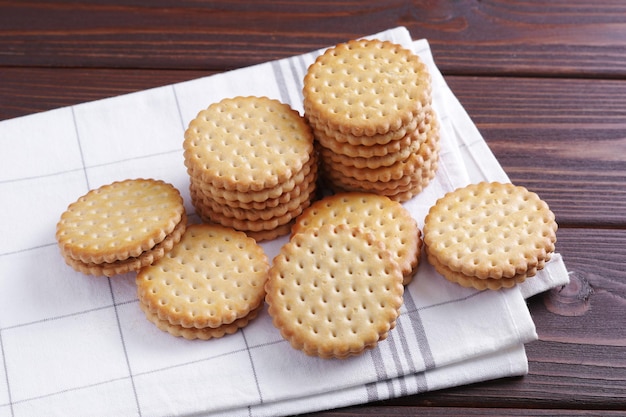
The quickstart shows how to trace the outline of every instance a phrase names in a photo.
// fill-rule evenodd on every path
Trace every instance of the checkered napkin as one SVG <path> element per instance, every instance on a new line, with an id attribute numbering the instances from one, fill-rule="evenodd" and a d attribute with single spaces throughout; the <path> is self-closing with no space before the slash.
<path id="1" fill-rule="evenodd" d="M 514 288 L 500 291 L 475 291 L 447 282 L 424 260 L 407 290 L 397 327 L 373 350 L 347 360 L 325 360 L 306 356 L 283 340 L 265 311 L 245 329 L 218 340 L 190 341 L 164 333 L 146 320 L 137 303 L 133 273 L 108 279 L 81 275 L 65 265 L 54 238 L 56 221 L 69 204 L 92 188 L 125 178 L 150 177 L 166 180 L 182 190 L 188 212 L 193 214 L 182 154 L 183 131 L 198 111 L 227 96 L 264 95 L 281 100 L 302 112 L 302 81 L 307 67 L 321 51 L 182 83 L 0 122 L 0 208 L 0 416 L 156 416 L 195 415 L 255 416 L 295 414 L 379 400 L 502 377 L 525 374 L 529 370 L 523 345 L 538 337 L 524 298 L 568 282 L 567 272 L 558 253 L 537 276 Z M 421 194 L 405 204 L 421 225 L 428 208 L 447 191 L 481 180 L 508 180 L 505 174 L 435 66 L 426 40 L 413 42 L 406 28 L 396 28 L 373 36 L 411 47 L 428 65 L 433 77 L 433 105 L 441 120 L 441 162 L 435 179 Z M 262 244 L 271 259 L 286 238 Z"/>

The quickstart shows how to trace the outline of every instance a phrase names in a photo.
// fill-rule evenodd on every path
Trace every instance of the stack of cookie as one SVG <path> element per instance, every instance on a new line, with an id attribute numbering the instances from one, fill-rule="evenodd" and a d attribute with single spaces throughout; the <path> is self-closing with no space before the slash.
<path id="1" fill-rule="evenodd" d="M 557 225 L 554 214 L 539 196 L 523 187 L 511 184 L 481 182 L 457 189 L 440 198 L 431 208 L 425 219 L 424 232 L 424 242 L 429 262 L 445 278 L 466 287 L 472 287 L 480 290 L 508 288 L 535 275 L 550 258 L 555 249 Z"/>
<path id="2" fill-rule="evenodd" d="M 179 241 L 187 226 L 187 220 L 182 198 L 178 190 L 173 186 L 160 180 L 148 179 L 129 179 L 108 184 L 90 191 L 68 206 L 57 224 L 56 238 L 66 263 L 79 272 L 98 276 L 102 275 L 109 276 L 135 271 L 160 259 Z"/>
<path id="3" fill-rule="evenodd" d="M 426 65 L 412 52 L 388 41 L 370 40 L 354 40 L 330 48 L 309 67 L 305 77 L 303 90 L 305 115 L 313 129 L 319 149 L 324 177 L 333 189 L 371 192 L 383 195 L 400 202 L 406 201 L 420 192 L 434 176 L 438 165 L 439 147 L 439 127 L 436 115 L 431 105 L 431 79 Z"/>
<path id="4" fill-rule="evenodd" d="M 264 251 L 254 240 L 243 233 L 219 225 L 193 224 L 188 227 L 180 242 L 164 257 L 153 264 L 140 270 L 136 277 L 137 291 L 140 306 L 149 320 L 162 330 L 187 339 L 211 339 L 230 334 L 245 326 L 258 315 L 263 306 L 269 263 Z"/>
<path id="5" fill-rule="evenodd" d="M 302 116 L 288 105 L 266 97 L 237 97 L 225 99 L 200 112 L 185 131 L 184 149 L 185 165 L 190 178 L 190 189 L 193 205 L 203 221 L 216 223 L 242 231 L 259 241 L 271 239 L 289 233 L 292 221 L 310 204 L 315 192 L 318 168 L 311 129 Z"/>

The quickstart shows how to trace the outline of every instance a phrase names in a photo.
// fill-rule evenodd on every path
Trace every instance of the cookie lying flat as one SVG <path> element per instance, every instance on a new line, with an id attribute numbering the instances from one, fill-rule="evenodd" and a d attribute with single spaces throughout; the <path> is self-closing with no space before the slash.
<path id="1" fill-rule="evenodd" d="M 422 243 L 421 234 L 416 221 L 402 205 L 384 196 L 369 193 L 349 192 L 329 196 L 315 202 L 298 217 L 292 229 L 292 234 L 303 232 L 306 228 L 318 228 L 326 224 L 336 225 L 345 224 L 351 227 L 358 227 L 372 234 L 374 238 L 383 242 L 400 267 L 404 277 L 404 286 L 412 280 L 414 272 L 419 263 Z"/>
<path id="2" fill-rule="evenodd" d="M 303 91 L 305 112 L 315 118 L 316 122 L 326 125 L 331 130 L 356 136 L 370 136 L 398 130 L 407 125 L 422 111 L 422 105 L 430 100 L 430 76 L 425 65 L 415 54 L 399 45 L 390 42 L 377 40 L 353 40 L 328 49 L 310 66 L 304 79 Z"/>
<path id="3" fill-rule="evenodd" d="M 288 232 L 290 223 L 312 200 L 317 179 L 317 159 L 314 148 L 312 131 L 305 119 L 288 105 L 267 97 L 242 97 L 226 98 L 202 111 L 190 123 L 183 142 L 185 163 L 190 179 L 190 191 L 194 208 L 203 221 L 215 223 L 242 231 L 259 240 L 272 239 Z M 283 207 L 289 202 L 289 209 Z"/>
<path id="4" fill-rule="evenodd" d="M 226 328 L 221 326 L 247 323 L 246 317 L 262 305 L 265 294 L 264 290 L 269 264 L 263 249 L 251 238 L 240 232 L 219 225 L 195 224 L 189 226 L 180 242 L 164 257 L 150 266 L 140 270 L 136 279 L 138 297 L 144 308 L 152 314 L 149 318 L 169 323 L 168 328 L 222 329 L 215 332 L 207 332 L 214 337 Z"/>
<path id="5" fill-rule="evenodd" d="M 362 353 L 387 337 L 389 331 L 394 328 L 403 299 L 402 272 L 383 243 L 364 231 L 344 225 L 329 225 L 318 228 L 309 228 L 292 236 L 274 259 L 266 286 L 268 311 L 281 334 L 295 348 L 303 351 L 309 355 L 325 358 L 343 358 Z"/>
<path id="6" fill-rule="evenodd" d="M 265 97 L 236 97 L 224 99 L 202 111 L 191 122 L 185 133 L 184 148 L 185 164 L 192 175 L 215 187 L 242 192 L 257 191 L 276 186 L 294 176 L 311 157 L 313 150 L 313 138 L 309 127 L 301 116 L 287 105 Z"/>
<path id="7" fill-rule="evenodd" d="M 554 215 L 544 201 L 536 194 L 523 187 L 495 182 L 482 182 L 457 189 L 440 198 L 430 210 L 425 220 L 424 238 L 429 260 L 443 271 L 443 275 L 456 282 L 465 281 L 482 290 L 486 285 L 477 280 L 491 280 L 487 287 L 493 289 L 498 286 L 491 281 L 504 280 L 513 280 L 520 282 L 536 273 L 550 258 L 555 248 L 557 225 Z M 453 273 L 445 274 L 446 269 Z"/>
<path id="8" fill-rule="evenodd" d="M 68 264 L 82 272 L 109 275 L 134 270 L 161 257 L 179 239 L 186 226 L 186 220 L 182 197 L 177 189 L 170 184 L 155 179 L 130 179 L 112 183 L 90 191 L 75 202 L 69 205 L 57 224 L 56 238 L 62 253 Z"/>

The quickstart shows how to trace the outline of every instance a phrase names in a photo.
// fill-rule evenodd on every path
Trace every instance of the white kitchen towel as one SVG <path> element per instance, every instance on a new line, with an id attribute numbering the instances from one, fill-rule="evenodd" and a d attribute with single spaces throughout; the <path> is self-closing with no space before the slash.
<path id="1" fill-rule="evenodd" d="M 281 100 L 302 113 L 302 81 L 307 68 L 320 51 L 203 78 L 0 122 L 0 194 L 1 198 L 0 239 L 0 416 L 60 416 L 287 415 L 373 401 L 496 378 L 526 374 L 528 366 L 523 344 L 538 338 L 524 298 L 569 282 L 561 257 L 557 253 L 542 272 L 521 286 L 501 291 L 475 291 L 447 282 L 424 260 L 406 291 L 398 325 L 378 347 L 360 356 L 344 360 L 325 360 L 306 356 L 283 340 L 265 311 L 247 327 L 220 340 L 188 341 L 162 332 L 144 318 L 137 301 L 133 273 L 106 279 L 79 274 L 64 264 L 54 237 L 56 223 L 67 205 L 91 189 L 124 178 L 150 177 L 169 181 L 183 193 L 188 211 L 194 220 L 182 154 L 182 135 L 191 118 L 211 103 L 237 95 L 263 95 Z M 438 72 L 426 40 L 413 42 L 407 30 L 400 27 L 371 36 L 411 47 L 427 63 L 433 77 L 433 105 L 441 121 L 441 161 L 436 177 L 422 193 L 405 204 L 421 226 L 428 208 L 447 191 L 480 180 L 508 180 L 473 123 Z M 262 244 L 271 260 L 285 241 L 285 237 Z"/>

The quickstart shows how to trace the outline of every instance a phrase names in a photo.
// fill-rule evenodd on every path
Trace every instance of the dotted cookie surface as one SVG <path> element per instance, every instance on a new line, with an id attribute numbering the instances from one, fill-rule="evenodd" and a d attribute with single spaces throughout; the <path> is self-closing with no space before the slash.
<path id="1" fill-rule="evenodd" d="M 522 187 L 510 184 L 482 182 L 458 189 L 447 194 L 438 200 L 426 216 L 424 228 L 424 240 L 430 257 L 434 257 L 441 264 L 453 271 L 481 279 L 513 278 L 543 265 L 555 248 L 557 226 L 554 215 L 546 203 L 535 194 Z"/>
<path id="2" fill-rule="evenodd" d="M 143 252 L 149 250 L 162 241 L 173 231 L 184 215 L 183 201 L 178 190 L 170 184 L 159 180 L 147 179 L 130 179 L 123 181 L 115 182 L 90 191 L 75 202 L 69 205 L 57 224 L 56 238 L 64 256 L 86 263 L 110 263 L 138 256 Z"/>
<path id="3" fill-rule="evenodd" d="M 237 97 L 225 99 L 211 105 L 205 110 L 201 111 L 191 123 L 185 133 L 184 148 L 185 163 L 190 174 L 217 188 L 242 192 L 255 191 L 273 187 L 286 181 L 299 171 L 309 159 L 313 149 L 313 138 L 311 129 L 299 113 L 281 102 L 265 97 Z"/>
<path id="4" fill-rule="evenodd" d="M 242 233 L 222 226 L 205 224 L 189 225 L 180 242 L 164 257 L 150 266 L 140 270 L 136 279 L 138 297 L 148 310 L 161 320 L 187 328 L 217 328 L 247 316 L 250 312 L 262 305 L 265 294 L 264 290 L 269 264 L 263 249 L 251 238 Z"/>
<path id="5" fill-rule="evenodd" d="M 374 238 L 383 242 L 400 267 L 404 277 L 404 286 L 412 280 L 414 270 L 419 262 L 422 243 L 421 234 L 416 221 L 406 209 L 399 203 L 384 196 L 368 193 L 351 192 L 332 195 L 317 201 L 301 214 L 292 228 L 292 234 L 300 233 L 308 228 L 319 228 L 326 224 L 336 225 L 345 224 L 351 227 L 358 227 L 372 234 Z"/>
<path id="6" fill-rule="evenodd" d="M 293 236 L 274 259 L 266 286 L 268 310 L 281 334 L 293 347 L 311 355 L 327 358 L 343 358 L 361 353 L 366 349 L 376 346 L 377 342 L 386 338 L 389 331 L 394 328 L 403 297 L 402 272 L 389 251 L 370 234 L 346 225 L 325 225 L 319 228 L 310 228 Z"/>
<path id="7" fill-rule="evenodd" d="M 370 136 L 400 129 L 411 121 L 422 109 L 422 104 L 430 94 L 430 76 L 426 67 L 416 54 L 391 42 L 376 40 L 353 40 L 328 49 L 309 67 L 305 77 L 303 90 L 305 111 L 318 121 L 324 121 L 330 129 L 356 136 Z"/>

